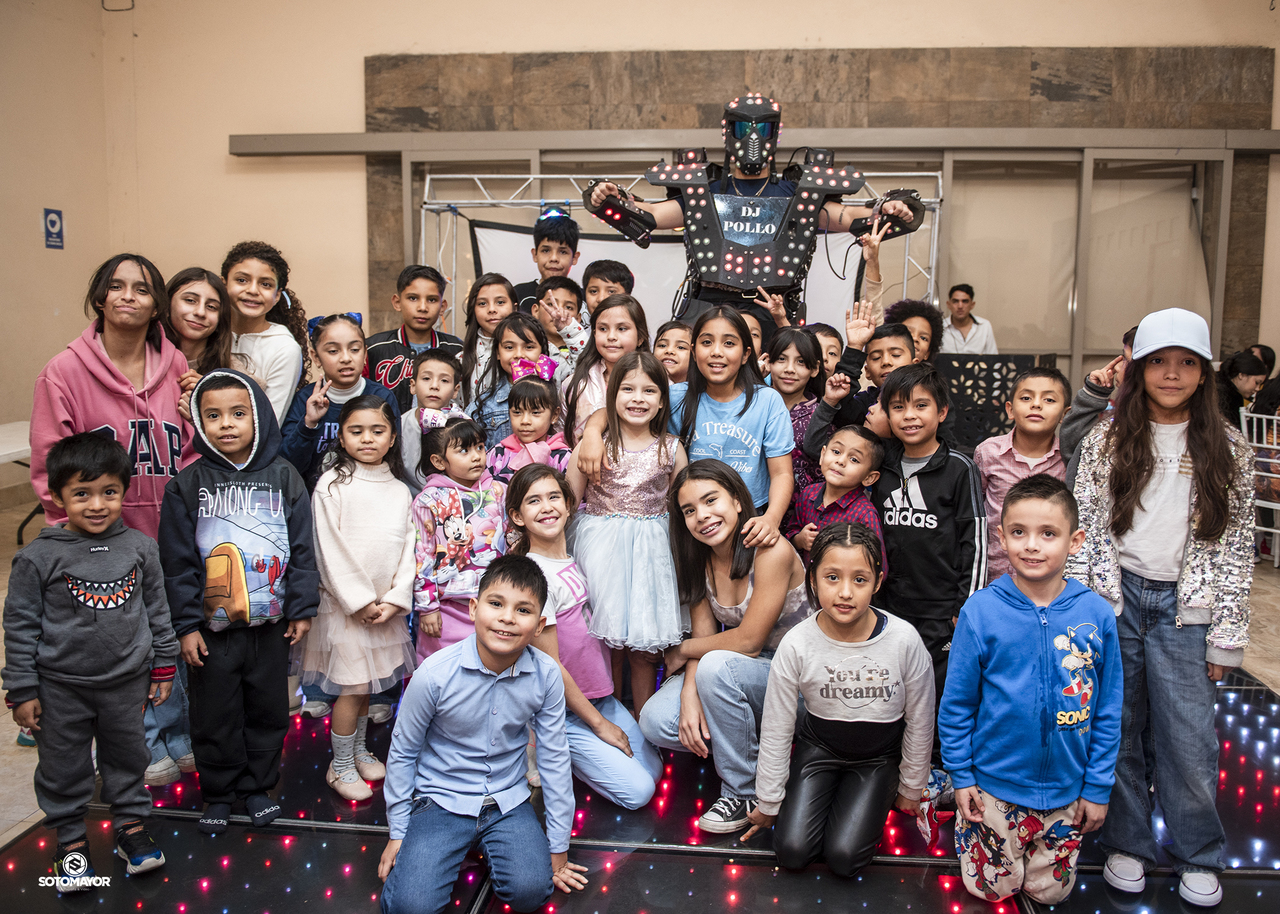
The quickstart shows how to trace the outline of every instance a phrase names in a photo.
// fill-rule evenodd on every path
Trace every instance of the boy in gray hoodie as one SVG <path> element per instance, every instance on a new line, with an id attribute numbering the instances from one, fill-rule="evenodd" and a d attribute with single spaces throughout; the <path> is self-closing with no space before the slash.
<path id="1" fill-rule="evenodd" d="M 32 543 L 15 555 L 4 610 L 6 664 L 1 674 L 15 722 L 32 729 L 40 756 L 33 784 L 47 827 L 58 831 L 53 873 L 60 891 L 80 891 L 109 882 L 110 877 L 96 877 L 89 856 L 84 819 L 96 785 L 90 745 L 96 738 L 102 800 L 111 807 L 117 852 L 131 875 L 159 868 L 166 861 L 144 826 L 153 804 L 142 779 L 150 760 L 142 714 L 145 701 L 161 704 L 170 696 L 179 647 L 170 620 L 156 541 L 126 526 L 120 518 L 133 462 L 121 444 L 91 432 L 65 437 L 50 449 L 47 459 L 49 496 L 67 515 L 66 523 L 44 528 Z"/>

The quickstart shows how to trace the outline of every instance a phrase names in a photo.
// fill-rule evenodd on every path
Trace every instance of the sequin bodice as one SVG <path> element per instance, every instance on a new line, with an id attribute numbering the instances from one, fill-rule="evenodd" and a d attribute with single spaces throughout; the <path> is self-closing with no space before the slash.
<path id="1" fill-rule="evenodd" d="M 810 607 L 803 582 L 786 593 L 780 615 L 764 644 L 764 650 L 776 650 L 786 632 L 810 614 Z M 746 593 L 742 601 L 736 605 L 725 606 L 718 601 L 713 591 L 714 583 L 709 575 L 707 582 L 707 595 L 713 615 L 717 621 L 729 628 L 737 627 L 741 622 L 749 605 L 754 588 L 754 569 L 748 573 L 748 584 Z"/>
<path id="2" fill-rule="evenodd" d="M 660 441 L 656 440 L 648 447 L 639 451 L 620 450 L 620 458 L 607 468 L 602 468 L 600 484 L 587 483 L 581 511 L 598 516 L 620 516 L 637 518 L 666 516 L 670 474 L 674 466 L 676 439 L 669 435 L 665 437 L 665 447 L 660 447 Z"/>

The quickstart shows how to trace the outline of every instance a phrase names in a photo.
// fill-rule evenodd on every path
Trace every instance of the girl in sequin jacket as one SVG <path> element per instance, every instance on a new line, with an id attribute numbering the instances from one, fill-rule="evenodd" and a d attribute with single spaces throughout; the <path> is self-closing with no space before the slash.
<path id="1" fill-rule="evenodd" d="M 1141 892 L 1158 855 L 1150 817 L 1153 799 L 1148 782 L 1146 752 L 1154 756 L 1156 800 L 1176 817 L 1166 849 L 1182 879 L 1181 896 L 1207 906 L 1222 898 L 1216 875 L 1223 867 L 1224 832 L 1215 806 L 1218 747 L 1214 726 L 1216 681 L 1242 661 L 1247 635 L 1253 551 L 1252 451 L 1239 431 L 1225 423 L 1217 407 L 1208 328 L 1201 317 L 1178 308 L 1151 313 L 1140 323 L 1114 409 L 1083 441 L 1075 487 L 1086 544 L 1067 564 L 1066 572 L 1105 597 L 1115 607 L 1124 673 L 1124 731 L 1110 806 L 1099 840 L 1107 855 L 1106 882 L 1122 891 Z"/>

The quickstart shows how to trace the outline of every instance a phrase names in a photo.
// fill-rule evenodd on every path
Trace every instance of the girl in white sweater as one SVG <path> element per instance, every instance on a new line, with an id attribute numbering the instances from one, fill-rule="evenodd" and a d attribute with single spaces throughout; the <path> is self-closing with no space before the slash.
<path id="1" fill-rule="evenodd" d="M 406 617 L 413 605 L 414 533 L 410 518 L 411 494 L 403 481 L 405 475 L 397 437 L 399 418 L 383 398 L 365 395 L 347 401 L 340 414 L 336 464 L 319 477 L 313 496 L 315 546 L 320 577 L 319 613 L 303 647 L 302 681 L 335 696 L 330 727 L 333 756 L 326 781 L 342 798 L 359 801 L 373 796 L 366 781 L 385 778 L 385 767 L 365 746 L 370 694 L 396 685 L 414 666 Z"/>
<path id="2" fill-rule="evenodd" d="M 742 840 L 773 824 L 773 845 L 781 866 L 799 870 L 821 856 L 836 875 L 852 876 L 869 862 L 879 844 L 890 807 L 919 817 L 921 791 L 928 777 L 933 739 L 935 698 L 931 661 L 913 626 L 870 605 L 883 579 L 880 540 L 867 526 L 841 522 L 826 527 L 815 540 L 805 585 L 814 613 L 785 634 L 771 664 L 763 710 L 756 782 L 758 806 L 748 814 L 752 826 Z M 798 695 L 804 697 L 804 710 L 797 720 Z"/>

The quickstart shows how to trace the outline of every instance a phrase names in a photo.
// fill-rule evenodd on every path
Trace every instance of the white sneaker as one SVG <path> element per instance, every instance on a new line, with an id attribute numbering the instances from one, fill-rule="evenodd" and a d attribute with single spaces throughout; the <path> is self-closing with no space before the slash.
<path id="1" fill-rule="evenodd" d="M 370 723 L 377 724 L 382 724 L 392 719 L 393 714 L 393 706 L 389 704 L 371 704 L 369 710 L 368 716 Z"/>
<path id="2" fill-rule="evenodd" d="M 289 703 L 289 712 L 290 716 L 298 713 L 302 705 L 304 700 L 300 685 L 300 676 L 288 676 Z"/>
<path id="3" fill-rule="evenodd" d="M 698 819 L 697 826 L 702 831 L 719 834 L 736 832 L 745 829 L 749 823 L 748 816 L 755 808 L 758 802 L 753 798 L 732 798 L 720 797 L 711 808 Z"/>
<path id="4" fill-rule="evenodd" d="M 331 714 L 332 707 L 329 703 L 321 701 L 306 701 L 301 708 L 301 712 L 302 716 L 315 719 L 323 718 Z"/>
<path id="5" fill-rule="evenodd" d="M 1179 889 L 1179 894 L 1182 899 L 1195 906 L 1210 907 L 1219 904 L 1224 896 L 1221 885 L 1216 873 L 1205 871 L 1188 871 L 1181 874 Z"/>
<path id="6" fill-rule="evenodd" d="M 1116 853 L 1108 856 L 1104 869 L 1104 878 L 1107 884 L 1120 891 L 1132 893 L 1141 893 L 1145 887 L 1145 873 L 1142 861 L 1126 854 Z"/>
<path id="7" fill-rule="evenodd" d="M 175 760 L 181 772 L 188 773 L 196 771 L 196 765 L 193 753 L 188 753 Z"/>
<path id="8" fill-rule="evenodd" d="M 173 783 L 179 780 L 182 775 L 178 763 L 168 756 L 165 757 L 147 767 L 144 774 L 144 784 L 148 786 L 161 786 Z"/>

